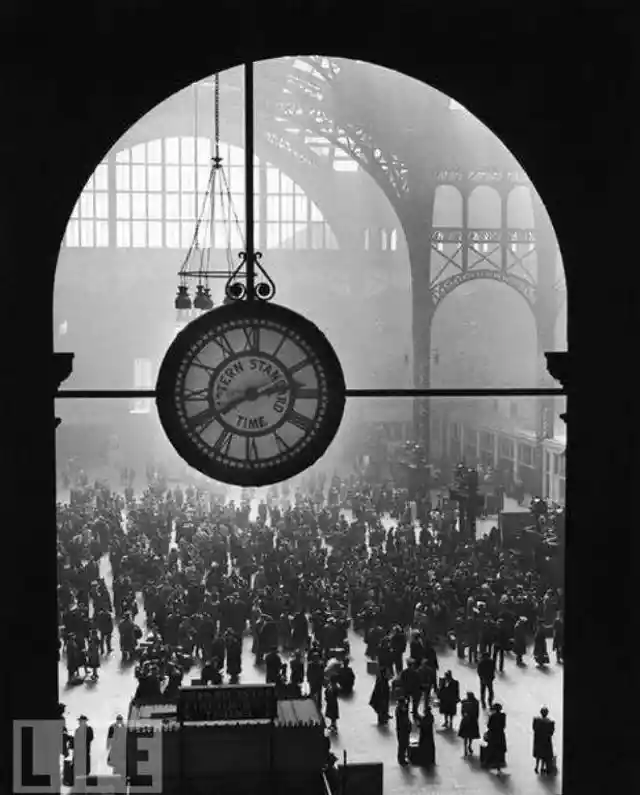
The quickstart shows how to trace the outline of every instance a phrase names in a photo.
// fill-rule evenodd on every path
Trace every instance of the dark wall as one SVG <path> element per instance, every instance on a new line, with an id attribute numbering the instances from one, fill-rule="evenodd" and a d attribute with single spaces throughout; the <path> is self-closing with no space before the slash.
<path id="1" fill-rule="evenodd" d="M 618 347 L 635 336 L 634 258 L 612 246 L 611 272 L 603 278 L 593 267 L 594 248 L 631 231 L 631 126 L 634 19 L 609 5 L 590 10 L 517 4 L 493 10 L 473 4 L 432 5 L 400 0 L 376 10 L 330 1 L 311 3 L 234 0 L 207 5 L 190 0 L 168 6 L 154 0 L 34 5 L 10 0 L 2 4 L 3 51 L 1 105 L 3 297 L 7 317 L 3 361 L 3 452 L 10 465 L 5 488 L 11 496 L 5 521 L 5 557 L 15 575 L 3 578 L 6 634 L 22 653 L 19 667 L 5 654 L 3 717 L 53 715 L 57 694 L 55 616 L 54 432 L 50 359 L 52 350 L 52 286 L 59 245 L 73 204 L 100 157 L 141 116 L 169 94 L 212 72 L 234 66 L 242 59 L 317 52 L 372 61 L 417 77 L 457 99 L 493 130 L 525 168 L 545 202 L 557 234 L 567 272 L 570 352 L 567 559 L 566 746 L 563 758 L 563 792 L 603 791 L 619 778 L 630 755 L 631 732 L 611 732 L 619 720 L 617 699 L 598 699 L 596 719 L 593 704 L 593 664 L 585 657 L 587 641 L 608 646 L 604 670 L 613 673 L 619 693 L 632 693 L 630 654 L 625 647 L 632 621 L 623 611 L 634 602 L 624 583 L 630 582 L 632 509 L 628 502 L 637 440 L 630 346 Z M 626 496 L 609 504 L 604 524 L 591 504 L 593 494 Z M 589 746 L 598 750 L 598 764 L 585 764 L 576 749 L 587 727 Z M 594 361 L 604 360 L 611 376 L 606 388 L 593 389 Z M 625 434 L 606 433 L 605 423 L 612 417 Z M 606 608 L 607 593 L 615 593 L 616 612 Z M 32 533 L 14 532 L 25 524 L 26 504 Z M 33 615 L 41 622 L 41 632 L 33 633 Z"/>

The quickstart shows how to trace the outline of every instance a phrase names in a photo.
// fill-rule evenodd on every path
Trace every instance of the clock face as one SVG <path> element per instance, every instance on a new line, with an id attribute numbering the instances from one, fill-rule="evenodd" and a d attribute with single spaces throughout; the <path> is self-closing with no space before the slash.
<path id="1" fill-rule="evenodd" d="M 323 455 L 339 428 L 345 406 L 345 382 L 340 364 L 328 340 L 315 325 L 291 310 L 269 303 L 241 301 L 216 309 L 198 318 L 180 332 L 170 347 L 161 366 L 156 391 L 156 401 L 161 422 L 173 446 L 188 464 L 214 479 L 234 485 L 261 486 L 285 480 L 306 469 Z"/>

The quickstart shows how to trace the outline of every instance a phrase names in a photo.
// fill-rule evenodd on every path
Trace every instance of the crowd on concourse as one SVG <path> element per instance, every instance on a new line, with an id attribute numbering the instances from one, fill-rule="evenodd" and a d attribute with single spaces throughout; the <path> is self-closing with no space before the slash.
<path id="1" fill-rule="evenodd" d="M 211 685 L 241 681 L 243 640 L 248 635 L 252 653 L 282 696 L 311 695 L 326 718 L 329 732 L 337 731 L 341 711 L 350 709 L 343 697 L 355 689 L 349 638 L 350 628 L 364 635 L 369 671 L 375 674 L 369 703 L 379 724 L 395 723 L 399 764 L 436 765 L 434 729 L 438 712 L 445 728 L 463 739 L 465 755 L 472 755 L 478 739 L 481 765 L 499 772 L 507 766 L 507 710 L 494 697 L 494 680 L 510 656 L 521 666 L 528 656 L 540 667 L 563 662 L 564 591 L 538 556 L 505 547 L 496 531 L 474 540 L 458 532 L 458 510 L 443 497 L 433 504 L 425 497 L 418 508 L 407 491 L 391 482 L 375 483 L 362 474 L 339 478 L 313 469 L 294 481 L 274 486 L 256 503 L 256 492 L 246 489 L 236 503 L 222 484 L 174 483 L 160 467 L 149 466 L 144 480 L 129 468 L 122 470 L 119 488 L 89 477 L 81 468 L 63 475 L 70 499 L 58 505 L 58 596 L 61 658 L 66 664 L 69 686 L 88 678 L 98 682 L 102 660 L 115 652 L 114 632 L 123 661 L 136 666 L 137 699 L 174 698 L 188 673 Z M 554 774 L 553 722 L 544 706 L 531 723 L 536 774 Z M 440 671 L 438 652 L 446 644 L 478 671 L 479 693 L 462 693 L 451 671 Z M 561 508 L 532 504 L 532 520 L 543 533 L 551 534 Z"/>

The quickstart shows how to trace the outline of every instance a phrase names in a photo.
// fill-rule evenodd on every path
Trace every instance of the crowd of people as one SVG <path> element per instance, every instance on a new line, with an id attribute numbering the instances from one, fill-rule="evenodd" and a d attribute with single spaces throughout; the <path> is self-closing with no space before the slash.
<path id="1" fill-rule="evenodd" d="M 340 696 L 353 690 L 355 680 L 348 637 L 349 626 L 364 634 L 370 669 L 377 674 L 369 702 L 380 724 L 388 723 L 393 699 L 399 764 L 435 765 L 434 707 L 450 731 L 460 703 L 461 719 L 457 730 L 466 754 L 473 754 L 473 741 L 482 738 L 481 764 L 499 771 L 506 766 L 506 713 L 494 699 L 493 680 L 510 652 L 521 665 L 532 637 L 535 663 L 548 665 L 547 637 L 551 633 L 557 662 L 563 655 L 563 592 L 535 559 L 503 547 L 496 531 L 476 540 L 456 533 L 456 509 L 445 500 L 427 507 L 418 533 L 415 528 L 416 509 L 407 491 L 390 483 L 374 484 L 354 475 L 344 480 L 311 470 L 297 483 L 271 487 L 251 519 L 252 490 L 244 491 L 238 503 L 228 499 L 224 486 L 172 485 L 161 471 L 148 470 L 146 489 L 136 497 L 132 470 L 122 472 L 121 493 L 79 471 L 69 482 L 69 501 L 58 505 L 58 539 L 60 652 L 66 662 L 69 685 L 88 676 L 97 681 L 102 657 L 112 652 L 112 636 L 117 630 L 122 659 L 136 661 L 137 699 L 175 698 L 186 673 L 198 663 L 203 683 L 237 682 L 242 672 L 242 637 L 250 631 L 253 654 L 282 695 L 308 694 L 315 698 L 334 732 L 340 718 Z M 461 700 L 458 684 L 449 670 L 439 677 L 438 645 L 448 644 L 478 669 L 480 702 L 471 691 Z M 535 772 L 554 773 L 553 723 L 544 707 L 533 722 Z M 100 560 L 108 555 L 113 579 L 110 587 L 101 575 Z M 485 732 L 480 732 L 480 710 L 490 705 Z M 139 594 L 145 614 L 144 631 L 137 619 Z M 411 746 L 411 729 L 419 726 L 419 743 Z M 391 515 L 396 527 L 388 530 L 382 520 Z M 537 510 L 538 523 L 546 524 L 546 513 Z"/>

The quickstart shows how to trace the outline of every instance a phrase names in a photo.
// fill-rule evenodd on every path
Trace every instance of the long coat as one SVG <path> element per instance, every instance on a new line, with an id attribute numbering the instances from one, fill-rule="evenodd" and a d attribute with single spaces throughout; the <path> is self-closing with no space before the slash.
<path id="1" fill-rule="evenodd" d="M 439 698 L 439 708 L 440 714 L 447 716 L 455 716 L 457 713 L 457 705 L 459 701 L 459 682 L 453 678 L 449 680 L 443 678 L 440 682 L 438 694 Z"/>
<path id="2" fill-rule="evenodd" d="M 479 728 L 479 704 L 477 699 L 466 699 L 461 702 L 461 720 L 458 732 L 458 736 L 468 740 L 479 739 L 480 735 Z"/>
<path id="3" fill-rule="evenodd" d="M 554 755 L 552 738 L 555 730 L 555 722 L 546 717 L 534 717 L 532 726 L 534 735 L 533 746 L 533 757 L 547 762 L 552 760 Z"/>
<path id="4" fill-rule="evenodd" d="M 325 688 L 325 700 L 326 704 L 325 709 L 325 716 L 331 721 L 336 721 L 340 718 L 337 690 L 333 687 L 329 686 Z"/>
<path id="5" fill-rule="evenodd" d="M 387 715 L 389 710 L 390 698 L 390 687 L 388 679 L 384 676 L 378 676 L 375 683 L 369 702 L 369 705 L 373 708 L 376 713 Z"/>
<path id="6" fill-rule="evenodd" d="M 486 740 L 487 744 L 484 762 L 484 766 L 488 768 L 501 768 L 506 766 L 506 754 L 507 748 L 505 731 L 506 725 L 506 715 L 501 712 L 494 712 L 489 717 L 487 724 L 487 729 Z"/>
<path id="7" fill-rule="evenodd" d="M 420 765 L 426 767 L 432 767 L 435 763 L 435 744 L 433 731 L 434 721 L 433 715 L 429 709 L 424 716 L 420 725 L 419 739 L 417 756 L 414 761 Z"/>

